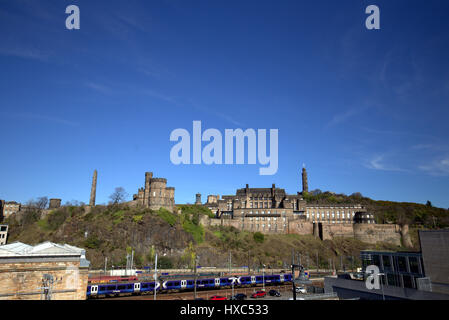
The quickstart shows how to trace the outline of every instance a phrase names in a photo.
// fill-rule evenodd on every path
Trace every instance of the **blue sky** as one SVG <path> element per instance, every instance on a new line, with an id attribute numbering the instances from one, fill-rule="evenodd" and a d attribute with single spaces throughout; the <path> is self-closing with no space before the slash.
<path id="1" fill-rule="evenodd" d="M 309 188 L 349 194 L 358 192 L 375 199 L 424 203 L 429 200 L 436 206 L 449 208 L 449 36 L 448 1 L 363 0 L 275 1 L 236 0 L 193 1 L 189 0 L 129 1 L 0 0 L 0 199 L 23 201 L 43 196 L 88 202 L 93 169 L 98 169 L 97 203 L 106 203 L 115 187 L 122 186 L 131 195 L 144 185 L 144 171 L 152 171 L 156 177 L 167 177 L 169 186 L 175 186 L 175 201 L 179 203 L 194 202 L 195 194 L 232 194 L 247 183 L 254 187 L 269 187 L 273 183 L 291 193 L 300 192 L 300 170 L 304 162 L 309 172 Z M 178 127 L 192 131 L 193 120 L 202 120 L 203 128 L 232 129 L 279 129 L 279 169 L 275 176 L 259 176 L 259 165 L 173 165 L 170 161 L 170 132 Z M 371 4 L 379 5 L 381 13 L 381 30 L 370 31 L 365 28 L 365 8 Z M 71 4 L 79 5 L 81 13 L 81 30 L 65 29 L 65 7 Z"/>

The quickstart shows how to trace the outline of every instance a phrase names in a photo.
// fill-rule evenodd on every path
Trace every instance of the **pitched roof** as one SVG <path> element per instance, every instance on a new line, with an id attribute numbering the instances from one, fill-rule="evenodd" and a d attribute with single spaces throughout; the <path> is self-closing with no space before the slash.
<path id="1" fill-rule="evenodd" d="M 78 255 L 82 258 L 86 257 L 85 256 L 85 250 L 80 248 L 75 247 L 70 245 L 64 244 L 63 245 L 50 242 L 49 241 L 33 246 L 28 245 L 20 242 L 15 242 L 11 244 L 0 246 L 0 257 L 9 257 L 42 256 L 74 256 Z"/>

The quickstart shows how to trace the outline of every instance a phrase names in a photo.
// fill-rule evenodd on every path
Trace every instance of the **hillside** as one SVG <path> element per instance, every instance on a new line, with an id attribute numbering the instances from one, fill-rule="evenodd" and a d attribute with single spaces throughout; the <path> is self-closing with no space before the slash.
<path id="1" fill-rule="evenodd" d="M 126 266 L 126 254 L 134 250 L 134 262 L 139 267 L 152 264 L 155 252 L 159 253 L 159 263 L 161 267 L 185 267 L 193 265 L 192 256 L 195 251 L 200 258 L 200 264 L 207 266 L 228 267 L 230 252 L 234 265 L 256 268 L 264 264 L 274 267 L 284 267 L 290 265 L 292 249 L 301 254 L 304 262 L 314 267 L 318 258 L 321 267 L 327 267 L 331 258 L 339 265 L 341 258 L 346 266 L 351 266 L 353 256 L 357 265 L 360 250 L 370 248 L 399 250 L 403 249 L 386 244 L 370 245 L 354 239 L 340 239 L 320 241 L 312 236 L 288 235 L 268 235 L 239 231 L 233 228 L 225 227 L 204 228 L 199 222 L 203 215 L 212 215 L 209 210 L 203 207 L 190 205 L 178 206 L 179 214 L 174 214 L 162 209 L 155 211 L 149 209 L 130 207 L 126 204 L 97 206 L 91 210 L 83 206 L 67 206 L 49 212 L 31 208 L 16 217 L 6 221 L 10 226 L 9 243 L 20 241 L 31 244 L 47 241 L 70 244 L 87 249 L 87 257 L 91 262 L 93 268 L 103 268 L 106 256 L 109 266 Z M 399 203 L 382 202 L 378 203 L 369 199 L 363 198 L 353 200 L 373 208 L 378 220 L 388 217 L 388 221 L 395 222 L 400 221 L 400 214 L 407 211 L 409 207 L 419 212 L 425 209 L 424 216 L 433 215 L 437 217 L 437 226 L 444 226 L 447 220 L 447 213 L 441 213 L 439 209 L 413 204 L 406 204 L 405 208 Z M 341 202 L 341 196 L 323 194 L 319 196 L 307 196 L 309 201 L 316 201 L 322 203 Z M 412 240 L 416 244 L 416 228 L 411 227 Z"/>
<path id="2" fill-rule="evenodd" d="M 440 208 L 433 207 L 429 201 L 427 205 L 413 203 L 373 200 L 363 196 L 359 193 L 355 193 L 350 196 L 342 194 L 337 194 L 330 192 L 323 192 L 316 190 L 309 193 L 303 194 L 304 199 L 311 204 L 336 204 L 341 203 L 360 204 L 365 207 L 368 211 L 374 214 L 377 223 L 385 223 L 408 224 L 412 227 L 429 228 L 427 229 L 438 228 L 449 228 L 449 210 Z"/>

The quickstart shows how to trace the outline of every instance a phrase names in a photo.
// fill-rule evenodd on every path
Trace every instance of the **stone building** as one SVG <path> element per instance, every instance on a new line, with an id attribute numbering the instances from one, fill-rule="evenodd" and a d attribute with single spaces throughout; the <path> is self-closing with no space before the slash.
<path id="1" fill-rule="evenodd" d="M 61 207 L 61 201 L 63 200 L 59 199 L 50 199 L 49 202 L 49 209 L 57 209 Z"/>
<path id="2" fill-rule="evenodd" d="M 0 224 L 0 246 L 3 245 L 5 245 L 7 243 L 8 233 L 8 225 L 4 224 Z"/>
<path id="3" fill-rule="evenodd" d="M 5 219 L 21 210 L 21 204 L 14 201 L 8 201 L 3 203 L 3 218 Z"/>
<path id="4" fill-rule="evenodd" d="M 204 206 L 210 209 L 217 217 L 202 222 L 209 225 L 225 225 L 252 232 L 273 233 L 279 233 L 312 234 L 324 240 L 336 237 L 356 237 L 368 242 L 385 241 L 400 244 L 400 231 L 397 225 L 376 225 L 373 215 L 369 213 L 359 204 L 343 204 L 321 205 L 309 204 L 304 200 L 303 195 L 308 189 L 307 170 L 302 168 L 302 191 L 295 194 L 287 194 L 285 190 L 277 187 L 273 184 L 271 188 L 250 188 L 248 184 L 243 188 L 237 190 L 235 195 L 225 195 L 221 197 L 213 195 L 208 196 L 207 201 Z"/>
<path id="5" fill-rule="evenodd" d="M 27 245 L 19 242 L 0 247 L 0 299 L 5 300 L 39 300 L 43 299 L 62 300 L 85 300 L 86 296 L 88 276 L 88 269 L 90 262 L 85 259 L 85 250 L 72 246 L 66 244 L 62 245 L 49 242 L 45 242 L 34 246 Z"/>
<path id="6" fill-rule="evenodd" d="M 137 194 L 133 195 L 133 203 L 140 206 L 147 207 L 154 210 L 157 210 L 161 208 L 165 208 L 171 212 L 173 212 L 175 203 L 174 199 L 174 195 L 175 187 L 167 187 L 167 180 L 164 178 L 153 178 L 153 172 L 145 172 L 145 188 L 139 188 Z"/>

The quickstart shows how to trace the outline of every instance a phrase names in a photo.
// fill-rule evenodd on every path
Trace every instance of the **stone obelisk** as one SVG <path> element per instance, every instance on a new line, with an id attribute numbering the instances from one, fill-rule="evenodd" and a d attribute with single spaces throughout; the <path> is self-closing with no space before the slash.
<path id="1" fill-rule="evenodd" d="M 90 199 L 89 205 L 93 207 L 94 205 L 95 207 L 96 194 L 97 176 L 97 170 L 94 170 L 94 173 L 92 183 Z"/>
<path id="2" fill-rule="evenodd" d="M 308 191 L 308 181 L 307 172 L 304 164 L 303 163 L 302 174 L 302 191 L 303 193 L 307 193 Z"/>

